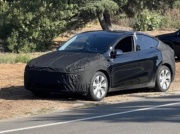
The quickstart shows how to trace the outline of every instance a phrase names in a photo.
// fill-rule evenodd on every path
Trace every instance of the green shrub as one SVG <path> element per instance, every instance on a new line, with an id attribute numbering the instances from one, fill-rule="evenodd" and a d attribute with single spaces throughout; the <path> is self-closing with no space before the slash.
<path id="1" fill-rule="evenodd" d="M 175 0 L 174 7 L 175 8 L 180 9 L 180 0 L 176 1 Z"/>
<path id="2" fill-rule="evenodd" d="M 42 55 L 46 53 L 28 53 L 24 54 L 24 53 L 19 54 L 9 53 L 0 53 L 0 64 L 7 64 L 7 63 L 9 64 L 20 63 L 18 62 L 22 63 L 26 63 L 32 59 Z"/>
<path id="3" fill-rule="evenodd" d="M 121 14 L 117 16 L 113 16 L 112 19 L 112 23 L 120 26 L 127 27 L 133 27 L 134 23 L 134 18 L 131 18 L 129 17 L 125 14 Z"/>
<path id="4" fill-rule="evenodd" d="M 9 3 L 5 1 L 0 1 L 0 39 L 3 39 L 6 43 L 6 45 L 9 50 L 9 51 L 18 53 L 25 52 L 46 51 L 49 47 L 51 44 L 51 40 L 55 37 L 56 37 L 66 29 L 66 27 L 76 20 L 71 20 L 71 16 L 72 18 L 77 12 L 77 8 L 76 4 L 66 4 L 66 2 L 65 1 L 55 0 L 51 1 L 47 0 L 40 1 L 42 0 L 17 0 L 19 1 L 14 1 L 11 3 Z"/>
<path id="5" fill-rule="evenodd" d="M 15 63 L 15 59 L 12 55 L 8 55 L 0 54 L 0 64 L 2 64 L 13 63 L 11 64 Z"/>
<path id="6" fill-rule="evenodd" d="M 166 11 L 163 16 L 161 27 L 161 29 L 173 29 L 171 28 L 179 29 L 180 27 L 180 9 L 176 8 L 177 9 L 170 9 L 166 10 Z"/>
<path id="7" fill-rule="evenodd" d="M 31 56 L 27 55 L 20 54 L 18 55 L 17 55 L 15 59 L 15 63 L 19 63 L 20 62 L 21 63 L 25 63 L 29 62 L 31 58 L 29 57 Z"/>
<path id="8" fill-rule="evenodd" d="M 155 12 L 151 12 L 148 10 L 144 10 L 143 12 L 137 15 L 136 14 L 135 20 L 134 29 L 140 31 L 149 31 L 157 29 L 160 27 L 162 21 L 162 17 L 157 13 Z"/>

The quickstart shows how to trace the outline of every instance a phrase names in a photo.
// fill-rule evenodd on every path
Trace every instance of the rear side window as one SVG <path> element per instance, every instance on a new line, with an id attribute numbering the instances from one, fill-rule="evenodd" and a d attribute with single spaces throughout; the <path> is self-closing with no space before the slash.
<path id="1" fill-rule="evenodd" d="M 143 50 L 152 48 L 157 47 L 158 43 L 158 41 L 148 36 L 144 35 L 137 35 L 137 45 L 139 46 L 140 50 Z"/>

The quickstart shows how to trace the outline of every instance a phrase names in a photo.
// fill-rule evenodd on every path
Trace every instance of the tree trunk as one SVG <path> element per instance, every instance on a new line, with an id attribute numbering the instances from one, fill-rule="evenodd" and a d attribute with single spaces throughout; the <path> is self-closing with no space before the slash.
<path id="1" fill-rule="evenodd" d="M 104 13 L 102 14 L 98 14 L 98 19 L 103 30 L 109 30 L 107 31 L 112 30 L 112 27 L 110 15 L 109 13 Z"/>

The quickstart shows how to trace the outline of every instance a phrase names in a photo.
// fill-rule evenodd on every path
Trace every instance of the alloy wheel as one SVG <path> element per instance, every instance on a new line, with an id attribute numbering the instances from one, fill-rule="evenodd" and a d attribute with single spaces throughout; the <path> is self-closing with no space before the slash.
<path id="1" fill-rule="evenodd" d="M 159 78 L 160 85 L 163 90 L 167 90 L 169 87 L 171 83 L 171 73 L 168 69 L 165 69 L 161 70 Z"/>
<path id="2" fill-rule="evenodd" d="M 101 75 L 100 75 L 96 76 L 96 77 L 93 82 L 93 94 L 99 99 L 103 98 L 106 94 L 108 86 L 108 85 L 107 81 L 105 77 Z"/>

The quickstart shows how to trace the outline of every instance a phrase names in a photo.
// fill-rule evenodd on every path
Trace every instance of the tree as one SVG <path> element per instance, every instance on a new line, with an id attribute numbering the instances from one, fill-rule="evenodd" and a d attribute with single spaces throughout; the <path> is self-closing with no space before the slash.
<path id="1" fill-rule="evenodd" d="M 112 27 L 111 21 L 111 17 L 112 15 L 116 15 L 119 13 L 123 13 L 127 14 L 128 17 L 133 17 L 137 14 L 140 14 L 144 9 L 153 10 L 157 10 L 162 8 L 162 5 L 173 5 L 174 1 L 175 0 L 153 0 L 149 1 L 145 0 L 86 0 L 81 2 L 77 0 L 76 1 L 81 8 L 80 9 L 80 17 L 84 19 L 84 21 L 90 21 L 94 19 L 98 18 L 99 21 L 103 30 L 111 30 L 111 25 Z"/>
<path id="2" fill-rule="evenodd" d="M 103 30 L 111 30 L 112 26 L 111 21 L 111 15 L 115 14 L 117 10 L 118 11 L 119 10 L 119 6 L 114 1 L 110 0 L 100 0 L 96 1 L 95 0 L 88 2 L 84 4 L 82 4 L 82 8 L 80 8 L 80 11 L 81 17 L 88 18 L 88 20 L 95 19 L 97 17 Z"/>
<path id="3" fill-rule="evenodd" d="M 4 10 L 6 5 L 6 10 L 0 12 L 0 29 L 1 31 L 0 38 L 6 41 L 7 45 L 7 48 L 11 51 L 18 53 L 21 52 L 25 52 L 42 51 L 47 50 L 52 39 L 57 36 L 65 30 L 68 25 L 70 25 L 76 20 L 70 19 L 78 12 L 76 4 L 68 4 L 66 0 L 42 0 L 30 0 L 26 1 L 22 0 L 17 0 L 19 1 L 14 1 L 9 4 L 9 8 L 7 8 L 7 2 L 1 2 L 2 4 L 0 5 Z"/>
<path id="4" fill-rule="evenodd" d="M 140 14 L 142 11 L 147 9 L 151 11 L 155 10 L 156 11 L 164 10 L 166 7 L 167 5 L 169 9 L 170 8 L 173 8 L 173 6 L 176 0 L 149 0 L 151 1 L 145 0 L 126 0 L 126 1 L 123 6 L 121 6 L 122 9 L 121 10 L 126 13 L 128 17 L 133 17 L 137 14 Z M 119 0 L 114 0 L 117 1 Z"/>
<path id="5" fill-rule="evenodd" d="M 52 39 L 68 29 L 74 29 L 83 26 L 94 19 L 98 19 L 103 30 L 112 30 L 111 17 L 123 13 L 127 14 L 129 17 L 133 17 L 137 14 L 139 14 L 145 9 L 149 9 L 149 11 L 162 9 L 163 5 L 168 5 L 170 8 L 175 2 L 180 0 L 153 0 L 149 1 L 141 0 L 27 0 L 29 1 L 21 0 L 0 0 L 0 39 L 3 39 L 6 43 L 8 50 L 18 53 L 20 52 L 24 52 L 43 51 L 47 49 Z"/>

